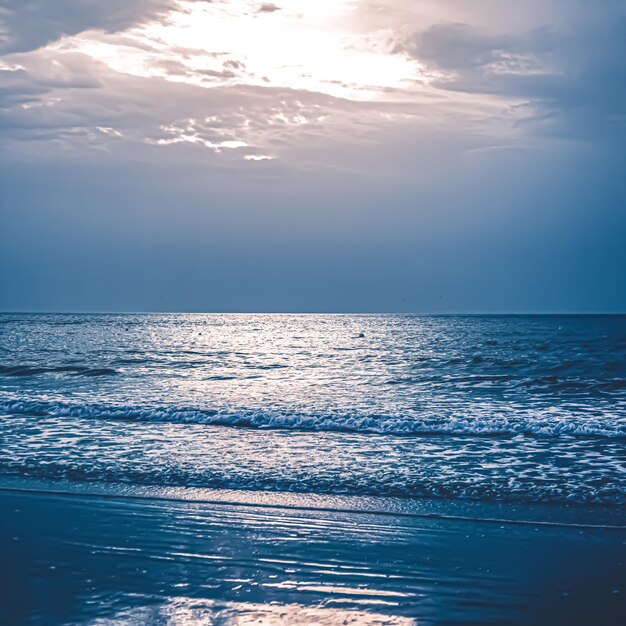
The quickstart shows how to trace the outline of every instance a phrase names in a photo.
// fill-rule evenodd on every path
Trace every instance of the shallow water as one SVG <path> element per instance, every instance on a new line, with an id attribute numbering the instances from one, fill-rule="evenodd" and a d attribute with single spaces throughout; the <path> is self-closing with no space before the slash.
<path id="1" fill-rule="evenodd" d="M 524 502 L 620 505 L 626 500 L 626 316 L 597 316 L 219 315 L 190 314 L 84 315 L 22 315 L 0 314 L 0 475 L 161 486 L 222 488 L 412 498 L 422 497 L 499 502 Z"/>
<path id="2" fill-rule="evenodd" d="M 291 509 L 91 495 L 12 492 L 0 488 L 0 538 L 4 567 L 0 569 L 0 624 L 108 624 L 136 626 L 204 624 L 228 626 L 318 624 L 364 626 L 492 625 L 583 626 L 613 626 L 620 623 L 626 609 L 624 529 L 514 524 L 296 508 Z"/>

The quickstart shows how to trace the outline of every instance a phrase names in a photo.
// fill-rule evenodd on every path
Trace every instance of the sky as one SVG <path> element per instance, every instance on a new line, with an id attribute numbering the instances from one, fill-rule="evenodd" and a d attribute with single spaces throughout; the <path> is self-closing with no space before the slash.
<path id="1" fill-rule="evenodd" d="M 626 0 L 549 0 L 278 0 L 274 3 L 243 0 L 0 0 L 0 311 L 195 311 L 322 312 L 624 312 L 626 303 Z"/>

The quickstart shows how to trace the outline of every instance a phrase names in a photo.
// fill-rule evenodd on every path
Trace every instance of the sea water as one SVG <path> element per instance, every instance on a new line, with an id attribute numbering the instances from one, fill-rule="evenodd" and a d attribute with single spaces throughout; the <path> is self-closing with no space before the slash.
<path id="1" fill-rule="evenodd" d="M 621 505 L 626 501 L 626 316 L 428 316 L 402 315 L 173 314 L 1 314 L 0 327 L 0 481 L 22 477 L 77 483 L 241 490 L 495 503 L 551 503 Z"/>

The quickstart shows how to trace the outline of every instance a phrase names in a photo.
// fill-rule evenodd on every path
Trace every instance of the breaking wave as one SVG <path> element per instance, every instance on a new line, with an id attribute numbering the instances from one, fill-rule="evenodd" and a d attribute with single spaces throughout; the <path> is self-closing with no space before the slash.
<path id="1" fill-rule="evenodd" d="M 612 415 L 609 420 L 605 414 L 592 415 L 572 414 L 565 410 L 542 410 L 538 408 L 523 411 L 512 408 L 508 410 L 481 407 L 470 409 L 463 415 L 446 414 L 414 415 L 369 415 L 334 412 L 317 414 L 279 410 L 234 410 L 168 406 L 138 406 L 70 403 L 40 400 L 11 399 L 0 402 L 0 410 L 6 414 L 161 423 L 212 425 L 239 428 L 368 433 L 395 435 L 517 436 L 560 437 L 564 436 L 626 438 L 626 416 Z"/>

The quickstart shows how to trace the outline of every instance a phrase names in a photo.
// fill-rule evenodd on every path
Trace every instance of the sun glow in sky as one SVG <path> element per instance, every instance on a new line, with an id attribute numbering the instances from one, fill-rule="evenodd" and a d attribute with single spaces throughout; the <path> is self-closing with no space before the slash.
<path id="1" fill-rule="evenodd" d="M 154 18 L 120 32 L 90 30 L 60 39 L 49 46 L 50 53 L 61 58 L 82 55 L 117 75 L 148 79 L 157 79 L 209 89 L 287 89 L 292 93 L 303 92 L 357 103 L 406 104 L 424 97 L 424 89 L 440 73 L 434 68 L 429 72 L 419 60 L 398 49 L 397 35 L 392 28 L 373 28 L 358 19 L 359 3 L 353 0 L 321 1 L 288 0 L 279 5 L 246 1 L 202 1 L 174 0 L 168 11 L 157 13 Z M 208 148 L 218 155 L 228 149 L 250 164 L 280 158 L 281 146 L 269 146 L 267 124 L 294 128 L 326 122 L 331 128 L 338 114 L 317 103 L 303 104 L 301 99 L 281 100 L 263 113 L 264 123 L 248 115 L 246 106 L 235 121 L 229 114 L 165 120 L 141 139 L 147 144 L 162 146 L 186 143 Z M 404 110 L 362 110 L 353 132 L 355 136 L 364 135 L 378 122 L 406 116 Z M 119 129 L 120 137 L 128 133 Z"/>
<path id="2" fill-rule="evenodd" d="M 107 64 L 113 70 L 139 76 L 159 76 L 174 81 L 188 82 L 206 87 L 242 84 L 307 90 L 350 99 L 391 98 L 394 90 L 413 88 L 428 78 L 419 62 L 406 56 L 393 53 L 393 39 L 389 31 L 356 32 L 349 21 L 357 7 L 354 1 L 316 1 L 290 0 L 280 6 L 245 1 L 225 2 L 178 2 L 173 10 L 156 20 L 127 31 L 123 36 L 95 37 L 90 32 L 63 42 L 63 48 L 84 53 Z"/>

